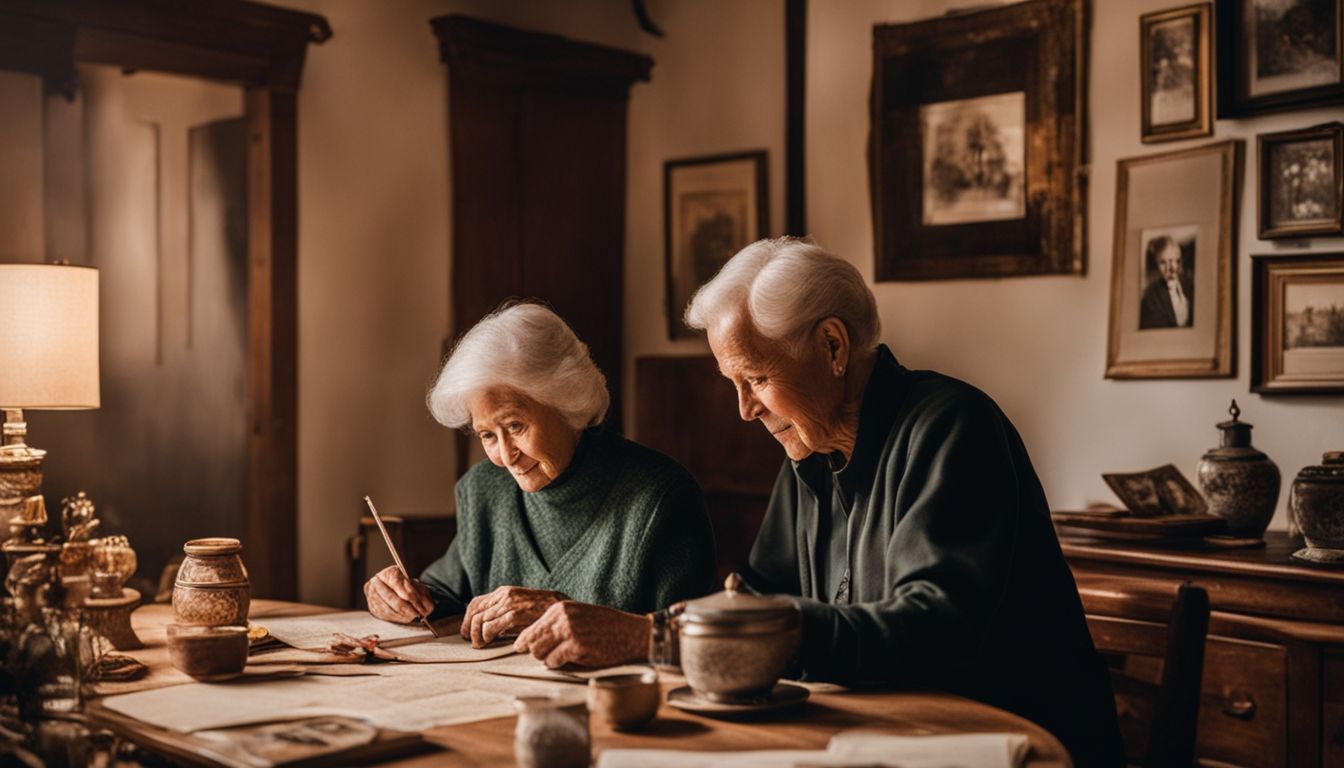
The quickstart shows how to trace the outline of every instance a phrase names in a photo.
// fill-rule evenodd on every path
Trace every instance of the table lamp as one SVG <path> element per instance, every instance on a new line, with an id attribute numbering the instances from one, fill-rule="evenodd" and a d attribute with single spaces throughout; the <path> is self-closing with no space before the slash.
<path id="1" fill-rule="evenodd" d="M 22 410 L 66 410 L 99 408 L 100 402 L 99 371 L 99 274 L 95 268 L 68 265 L 66 264 L 0 264 L 0 404 L 5 416 L 0 444 L 0 522 L 8 522 L 15 537 L 32 538 L 47 520 L 41 495 L 42 463 L 46 451 L 30 447 L 25 442 L 27 429 Z"/>

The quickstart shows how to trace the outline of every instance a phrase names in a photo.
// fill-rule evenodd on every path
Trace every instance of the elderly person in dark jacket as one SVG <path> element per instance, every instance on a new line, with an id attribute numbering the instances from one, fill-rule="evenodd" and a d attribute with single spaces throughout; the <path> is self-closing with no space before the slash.
<path id="1" fill-rule="evenodd" d="M 805 678 L 854 684 L 881 683 L 942 688 L 1028 717 L 1056 734 L 1079 766 L 1111 766 L 1124 761 L 1108 673 L 1093 646 L 1075 585 L 1051 525 L 1046 498 L 1018 432 L 992 400 L 973 386 L 933 372 L 907 370 L 879 340 L 880 326 L 873 295 L 854 266 L 809 242 L 786 238 L 760 241 L 743 249 L 695 295 L 685 315 L 689 326 L 705 330 L 721 371 L 736 387 L 742 419 L 759 421 L 787 452 L 744 577 L 759 591 L 796 595 L 804 618 L 799 664 Z"/>
<path id="2" fill-rule="evenodd" d="M 418 581 L 407 581 L 394 566 L 380 572 L 364 586 L 372 615 L 400 623 L 464 612 L 461 633 L 478 646 L 521 630 L 546 615 L 545 652 L 524 644 L 554 666 L 570 662 L 585 663 L 592 654 L 635 656 L 647 649 L 649 620 L 643 614 L 709 591 L 714 572 L 712 535 L 699 487 L 677 463 L 602 426 L 609 401 L 604 378 L 565 321 L 540 304 L 524 303 L 503 308 L 482 320 L 459 340 L 428 397 L 430 411 L 445 426 L 469 429 L 479 438 L 487 457 L 462 476 L 456 486 L 458 533 L 444 556 L 430 565 Z"/>

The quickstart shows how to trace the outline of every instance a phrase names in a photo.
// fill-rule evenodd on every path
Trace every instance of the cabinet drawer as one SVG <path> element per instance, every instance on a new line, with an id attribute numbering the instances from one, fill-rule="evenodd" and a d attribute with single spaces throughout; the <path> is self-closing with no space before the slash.
<path id="1" fill-rule="evenodd" d="M 1249 768 L 1285 766 L 1287 762 L 1286 724 L 1287 702 L 1287 650 L 1282 646 L 1229 639 L 1222 637 L 1210 637 L 1206 644 L 1197 740 L 1198 757 Z"/>

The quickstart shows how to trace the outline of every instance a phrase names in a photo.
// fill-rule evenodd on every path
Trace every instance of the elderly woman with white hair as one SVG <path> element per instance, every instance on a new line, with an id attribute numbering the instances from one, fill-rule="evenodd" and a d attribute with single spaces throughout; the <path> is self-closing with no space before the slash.
<path id="1" fill-rule="evenodd" d="M 400 623 L 464 612 L 461 634 L 478 646 L 520 631 L 550 611 L 543 658 L 553 665 L 587 662 L 593 654 L 630 658 L 645 655 L 650 621 L 644 614 L 710 590 L 714 572 L 713 537 L 698 486 L 684 469 L 666 456 L 627 440 L 602 425 L 609 401 L 604 379 L 584 345 L 561 318 L 540 304 L 523 303 L 505 307 L 484 318 L 458 341 L 427 398 L 436 420 L 451 428 L 467 428 L 479 438 L 487 457 L 462 476 L 456 487 L 458 533 L 445 554 L 425 569 L 418 581 L 407 581 L 395 567 L 381 571 L 364 586 L 372 615 Z"/>
<path id="2" fill-rule="evenodd" d="M 938 373 L 905 369 L 879 341 L 880 325 L 874 296 L 855 267 L 807 240 L 763 240 L 746 247 L 696 293 L 685 315 L 688 326 L 705 330 L 721 371 L 735 386 L 742 419 L 759 421 L 784 448 L 788 458 L 781 468 L 744 577 L 757 590 L 794 595 L 805 617 L 798 670 L 809 679 L 935 687 L 990 703 L 1031 719 L 1055 733 L 1080 766 L 1112 766 L 1124 762 L 1108 673 L 1093 646 L 1073 579 L 1060 551 L 1043 491 L 1018 432 L 992 400 L 976 388 Z"/>

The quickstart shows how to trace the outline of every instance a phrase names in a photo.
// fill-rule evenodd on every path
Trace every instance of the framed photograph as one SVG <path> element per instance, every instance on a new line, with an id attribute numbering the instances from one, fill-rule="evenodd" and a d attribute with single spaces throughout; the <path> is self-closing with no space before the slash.
<path id="1" fill-rule="evenodd" d="M 1301 130 L 1258 135 L 1257 140 L 1259 171 L 1259 237 L 1266 239 L 1315 235 L 1344 235 L 1344 124 L 1336 122 Z"/>
<path id="2" fill-rule="evenodd" d="M 1243 143 L 1235 139 L 1183 150 L 1118 161 L 1114 244 L 1106 378 L 1118 379 L 1228 377 L 1235 375 L 1235 302 L 1234 285 L 1238 203 L 1240 196 Z"/>
<path id="3" fill-rule="evenodd" d="M 874 26 L 874 61 L 869 158 L 877 281 L 917 280 L 1083 273 L 1086 239 L 1082 188 L 1086 68 L 1086 42 L 1083 0 L 1029 0 L 1020 3 L 908 24 Z"/>
<path id="4" fill-rule="evenodd" d="M 1344 0 L 1218 0 L 1216 7 L 1218 47 L 1218 117 L 1224 118 L 1344 103 Z"/>
<path id="5" fill-rule="evenodd" d="M 710 279 L 741 248 L 765 236 L 768 231 L 767 154 L 765 150 L 667 161 L 664 168 L 665 246 L 668 326 L 669 338 L 691 338 L 697 334 L 684 326 L 681 317 L 695 290 Z"/>
<path id="6" fill-rule="evenodd" d="M 1145 144 L 1211 135 L 1213 131 L 1211 76 L 1211 7 L 1208 2 L 1165 11 L 1146 14 L 1140 17 L 1141 65 L 1141 139 Z"/>
<path id="7" fill-rule="evenodd" d="M 1344 252 L 1287 256 L 1253 256 L 1252 317 L 1252 361 L 1251 390 L 1262 394 L 1319 393 L 1344 393 Z"/>

